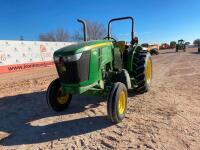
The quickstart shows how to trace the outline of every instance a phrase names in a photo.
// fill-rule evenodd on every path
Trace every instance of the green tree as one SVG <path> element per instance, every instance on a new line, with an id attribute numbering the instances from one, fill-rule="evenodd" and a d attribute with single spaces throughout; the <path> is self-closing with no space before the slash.
<path id="1" fill-rule="evenodd" d="M 195 39 L 197 40 L 194 40 L 193 44 L 196 46 L 200 47 L 200 39 Z"/>
<path id="2" fill-rule="evenodd" d="M 190 42 L 185 42 L 185 45 L 190 45 Z"/>

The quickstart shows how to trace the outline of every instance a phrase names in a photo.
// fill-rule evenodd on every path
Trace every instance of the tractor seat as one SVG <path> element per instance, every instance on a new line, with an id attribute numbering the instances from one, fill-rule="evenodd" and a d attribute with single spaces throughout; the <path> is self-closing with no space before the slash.
<path id="1" fill-rule="evenodd" d="M 114 43 L 114 47 L 117 48 L 119 48 L 119 50 L 122 54 L 125 50 L 126 48 L 126 44 L 125 41 L 118 41 Z"/>

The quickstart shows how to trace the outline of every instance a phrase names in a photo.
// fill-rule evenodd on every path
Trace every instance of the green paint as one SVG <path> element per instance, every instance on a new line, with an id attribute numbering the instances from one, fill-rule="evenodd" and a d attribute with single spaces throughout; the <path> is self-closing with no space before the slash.
<path id="1" fill-rule="evenodd" d="M 113 69 L 113 65 L 114 55 L 113 51 L 119 51 L 119 48 L 115 48 L 111 42 L 112 41 L 104 40 L 98 40 L 96 41 L 92 41 L 80 43 L 68 46 L 60 49 L 54 53 L 54 56 L 66 56 L 75 54 L 80 53 L 84 51 L 90 51 L 89 75 L 89 79 L 87 81 L 81 82 L 77 84 L 65 84 L 61 83 L 62 86 L 64 91 L 68 93 L 74 94 L 93 95 L 97 95 L 95 96 L 102 95 L 106 95 L 104 94 L 108 92 L 106 87 L 104 87 L 104 84 L 102 80 L 102 72 L 105 68 L 106 65 L 109 65 L 111 70 Z M 134 79 L 131 75 L 134 69 L 132 66 L 134 54 L 139 51 L 143 49 L 140 45 L 136 44 L 133 48 L 128 48 L 130 49 L 128 53 L 128 59 L 125 63 L 121 63 L 128 65 L 123 67 L 127 69 L 130 75 L 131 79 L 132 86 L 134 87 L 136 83 Z M 109 75 L 111 79 L 114 73 L 115 75 L 115 70 L 109 74 Z"/>
<path id="2" fill-rule="evenodd" d="M 94 41 L 82 42 L 77 44 L 73 44 L 69 46 L 67 46 L 58 50 L 54 53 L 54 56 L 59 56 L 72 55 L 83 52 L 84 51 L 91 50 L 86 48 L 89 46 L 92 46 L 97 44 L 101 44 L 110 42 L 112 41 L 106 40 L 96 40 Z"/>

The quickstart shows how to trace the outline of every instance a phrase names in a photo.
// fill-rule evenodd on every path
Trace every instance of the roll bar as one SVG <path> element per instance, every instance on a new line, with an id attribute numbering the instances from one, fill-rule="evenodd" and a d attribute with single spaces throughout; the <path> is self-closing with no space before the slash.
<path id="1" fill-rule="evenodd" d="M 107 36 L 109 40 L 111 36 L 111 30 L 110 32 L 111 28 L 111 23 L 115 21 L 124 20 L 129 20 L 127 19 L 131 20 L 132 25 L 131 34 L 131 42 L 134 41 L 134 21 L 133 17 L 128 16 L 128 17 L 114 18 L 109 21 L 108 26 L 108 36 Z"/>

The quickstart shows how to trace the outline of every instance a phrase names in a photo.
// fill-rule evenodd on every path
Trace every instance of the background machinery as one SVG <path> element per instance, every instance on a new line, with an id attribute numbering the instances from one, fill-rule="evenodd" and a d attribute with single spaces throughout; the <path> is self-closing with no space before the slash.
<path id="1" fill-rule="evenodd" d="M 182 39 L 177 41 L 179 42 L 176 44 L 176 52 L 180 51 L 178 50 L 183 50 L 185 53 L 186 49 L 185 41 Z"/>
<path id="2" fill-rule="evenodd" d="M 160 50 L 170 49 L 170 45 L 166 43 L 162 43 L 160 47 Z"/>
<path id="3" fill-rule="evenodd" d="M 144 43 L 140 46 L 144 47 L 147 51 L 149 51 L 151 55 L 155 54 L 158 55 L 159 53 L 160 48 L 158 44 L 152 44 Z"/>

